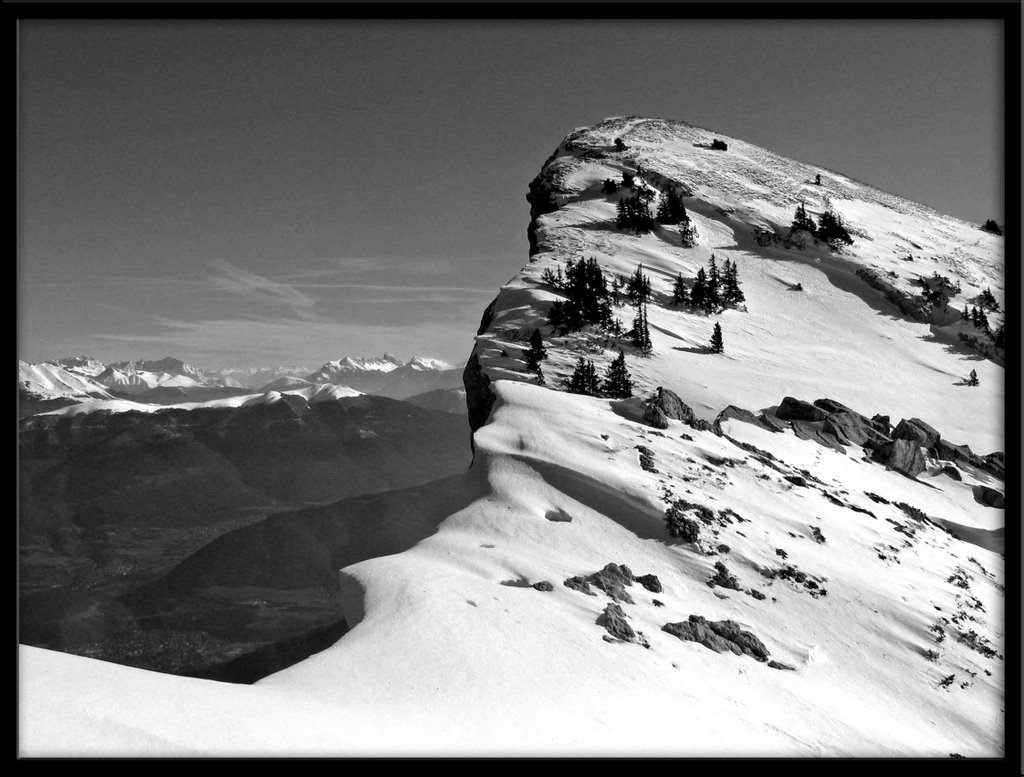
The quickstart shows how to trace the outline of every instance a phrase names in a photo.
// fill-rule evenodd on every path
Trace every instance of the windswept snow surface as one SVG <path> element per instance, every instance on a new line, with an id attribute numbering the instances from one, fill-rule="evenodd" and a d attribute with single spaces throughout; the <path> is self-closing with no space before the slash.
<path id="1" fill-rule="evenodd" d="M 829 396 L 864 414 L 922 418 L 949 440 L 983 453 L 1002 449 L 1003 370 L 909 321 L 854 274 L 858 266 L 899 267 L 903 239 L 921 246 L 921 267 L 955 274 L 967 295 L 987 286 L 1002 300 L 1002 242 L 965 224 L 850 180 L 678 122 L 628 118 L 573 133 L 544 167 L 559 208 L 537 219 L 535 257 L 495 299 L 474 350 L 496 399 L 485 424 L 474 433 L 475 458 L 466 478 L 466 505 L 405 553 L 363 561 L 339 572 L 348 633 L 332 647 L 249 688 L 171 677 L 28 648 L 21 648 L 21 754 L 747 756 L 1002 756 L 1004 752 L 1004 561 L 999 551 L 1005 512 L 974 501 L 973 486 L 1004 487 L 988 472 L 965 466 L 960 481 L 941 474 L 938 461 L 913 480 L 869 461 L 857 445 L 839 451 L 733 419 L 722 420 L 721 435 L 672 421 L 661 431 L 640 421 L 644 398 L 660 385 L 675 391 L 705 420 L 731 403 L 757 412 L 788 395 L 808 400 Z M 642 262 L 657 293 L 648 313 L 655 354 L 645 360 L 625 347 L 638 396 L 630 401 L 577 396 L 558 390 L 580 354 L 596 360 L 601 373 L 616 352 L 597 332 L 553 336 L 543 317 L 555 294 L 539 282 L 544 269 L 581 256 L 596 256 L 606 272 L 628 275 Z M 685 203 L 701 235 L 699 247 L 683 250 L 667 229 L 640 236 L 614 230 L 614 203 L 599 193 L 600 182 L 636 165 L 690 187 Z M 864 233 L 845 255 L 758 247 L 750 236 L 755 225 L 786 225 L 817 171 L 843 220 Z M 748 308 L 710 318 L 665 304 L 675 274 L 690 278 L 711 254 L 737 262 Z M 634 583 L 621 610 L 645 642 L 608 642 L 598 620 L 611 599 L 597 588 L 594 597 L 562 585 L 568 577 L 592 574 L 612 562 L 658 578 L 664 590 L 654 593 Z M 661 628 L 692 616 L 733 621 L 757 637 L 785 669 L 676 638 Z M 663 515 L 672 498 L 712 510 L 697 543 L 668 535 Z M 545 333 L 547 387 L 534 386 L 520 356 L 534 327 Z M 717 561 L 725 564 L 741 590 L 708 585 Z M 723 325 L 725 354 L 704 353 L 715 319 Z M 974 367 L 980 387 L 953 386 Z M 727 153 L 693 145 L 726 139 Z M 613 138 L 622 137 L 630 150 L 614 153 Z M 633 312 L 616 309 L 628 329 Z M 641 468 L 637 445 L 653 463 Z"/>

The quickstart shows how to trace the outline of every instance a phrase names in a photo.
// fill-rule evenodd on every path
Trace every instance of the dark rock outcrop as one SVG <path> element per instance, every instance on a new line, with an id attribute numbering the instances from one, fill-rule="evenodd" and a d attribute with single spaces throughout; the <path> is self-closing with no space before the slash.
<path id="1" fill-rule="evenodd" d="M 864 446 L 871 446 L 885 442 L 889 439 L 881 434 L 866 417 L 851 411 L 839 411 L 829 415 L 822 425 L 822 433 L 835 437 L 841 444 Z"/>
<path id="2" fill-rule="evenodd" d="M 603 626 L 611 637 L 620 641 L 635 641 L 636 633 L 627 621 L 624 613 L 619 605 L 615 603 L 609 603 L 597 620 L 598 625 Z"/>
<path id="3" fill-rule="evenodd" d="M 588 581 L 593 585 L 603 591 L 614 600 L 631 604 L 635 601 L 625 590 L 625 586 L 632 586 L 634 579 L 632 572 L 624 565 L 618 565 L 610 563 L 601 570 L 589 576 Z"/>
<path id="4" fill-rule="evenodd" d="M 891 437 L 892 428 L 889 416 L 876 414 L 871 419 L 871 423 L 874 428 L 883 435 L 887 437 Z"/>
<path id="5" fill-rule="evenodd" d="M 718 414 L 712 425 L 721 433 L 721 421 L 729 419 L 735 419 L 739 421 L 751 424 L 763 429 L 774 432 L 779 430 L 766 421 L 763 414 L 757 415 L 750 411 L 733 405 L 729 405 Z"/>
<path id="6" fill-rule="evenodd" d="M 654 593 L 659 593 L 663 591 L 663 588 L 658 577 L 652 574 L 648 574 L 636 577 L 634 580 L 647 590 Z"/>
<path id="7" fill-rule="evenodd" d="M 803 401 L 787 396 L 778 407 L 775 413 L 776 417 L 783 420 L 813 421 L 822 421 L 827 417 L 827 413 L 822 409 L 807 402 Z"/>
<path id="8" fill-rule="evenodd" d="M 490 387 L 490 380 L 481 367 L 475 349 L 466 364 L 463 374 L 463 381 L 466 392 L 466 397 L 468 416 L 471 432 L 471 448 L 472 446 L 472 434 L 486 423 L 496 398 Z"/>
<path id="9" fill-rule="evenodd" d="M 940 439 L 940 433 L 929 425 L 917 418 L 902 419 L 896 427 L 892 434 L 894 440 L 900 439 L 916 441 L 918 445 L 930 451 L 934 450 Z"/>
<path id="10" fill-rule="evenodd" d="M 835 400 L 827 398 L 822 398 L 814 400 L 813 405 L 823 410 L 829 415 L 837 413 L 851 413 L 855 415 L 861 415 L 850 408 Z"/>
<path id="11" fill-rule="evenodd" d="M 662 387 L 658 387 L 655 395 L 649 400 L 648 405 L 654 405 L 669 419 L 681 421 L 687 423 L 693 421 L 695 417 L 691 408 L 683 402 L 675 392 Z"/>
<path id="12" fill-rule="evenodd" d="M 801 420 L 791 420 L 790 425 L 795 435 L 801 439 L 813 441 L 819 444 L 837 451 L 841 453 L 845 453 L 845 449 L 837 437 L 831 433 L 824 431 L 824 422 L 813 422 Z"/>
<path id="13" fill-rule="evenodd" d="M 591 589 L 587 578 L 580 576 L 575 576 L 565 580 L 563 583 L 564 586 L 590 596 L 597 596 Z"/>
<path id="14" fill-rule="evenodd" d="M 645 407 L 643 415 L 643 421 L 658 429 L 668 429 L 668 418 L 660 407 L 652 403 L 648 403 Z"/>
<path id="15" fill-rule="evenodd" d="M 973 495 L 975 500 L 979 503 L 985 506 L 1000 509 L 1005 508 L 1005 498 L 1003 493 L 993 488 L 982 485 L 978 485 L 973 488 Z"/>
<path id="16" fill-rule="evenodd" d="M 911 478 L 915 478 L 925 470 L 925 460 L 917 441 L 906 439 L 895 439 L 889 448 L 885 466 Z"/>
<path id="17" fill-rule="evenodd" d="M 691 614 L 686 622 L 668 623 L 663 626 L 662 630 L 673 635 L 682 640 L 697 642 L 718 653 L 731 652 L 737 655 L 748 655 L 759 661 L 766 661 L 769 652 L 762 642 L 750 632 L 745 631 L 736 623 L 728 620 L 715 622 L 708 621 L 702 616 Z"/>
<path id="18" fill-rule="evenodd" d="M 532 588 L 539 591 L 546 592 L 550 592 L 554 590 L 552 583 L 545 581 L 541 581 L 532 585 Z"/>

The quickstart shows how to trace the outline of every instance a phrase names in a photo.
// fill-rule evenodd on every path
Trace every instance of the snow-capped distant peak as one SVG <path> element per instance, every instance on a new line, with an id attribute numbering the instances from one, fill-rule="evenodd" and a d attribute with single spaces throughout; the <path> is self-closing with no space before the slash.
<path id="1" fill-rule="evenodd" d="M 53 363 L 30 364 L 19 360 L 19 388 L 30 396 L 45 399 L 53 399 L 67 397 L 110 397 L 104 386 L 89 377 L 66 370 Z"/>
<path id="2" fill-rule="evenodd" d="M 438 359 L 416 356 L 403 366 L 407 368 L 419 371 L 442 371 L 456 369 L 453 365 Z"/>
<path id="3" fill-rule="evenodd" d="M 106 369 L 106 365 L 90 356 L 82 355 L 65 357 L 49 362 L 69 372 L 90 377 L 94 377 L 100 374 Z"/>

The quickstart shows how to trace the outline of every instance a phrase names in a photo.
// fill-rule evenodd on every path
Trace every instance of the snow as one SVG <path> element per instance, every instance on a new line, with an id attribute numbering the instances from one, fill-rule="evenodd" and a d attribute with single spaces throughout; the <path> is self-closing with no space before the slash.
<path id="1" fill-rule="evenodd" d="M 729 403 L 758 412 L 788 397 L 835 399 L 862 413 L 922 418 L 949 440 L 983 453 L 1002 449 L 1003 368 L 953 347 L 924 324 L 909 322 L 854 272 L 865 265 L 896 271 L 902 284 L 935 267 L 961 281 L 965 298 L 987 285 L 1002 300 L 1002 244 L 968 225 L 840 176 L 689 125 L 629 117 L 573 133 L 574 152 L 561 150 L 551 168 L 570 195 L 538 224 L 539 253 L 500 293 L 475 351 L 497 397 L 488 422 L 474 433 L 475 461 L 464 479 L 464 507 L 447 518 L 434 534 L 403 553 L 363 561 L 339 571 L 348 634 L 328 649 L 248 687 L 166 676 L 30 648 L 20 650 L 21 755 L 371 755 L 746 756 L 999 757 L 1005 751 L 1004 559 L 994 547 L 1006 513 L 975 502 L 972 485 L 1002 485 L 985 472 L 965 469 L 962 482 L 930 472 L 912 480 L 868 461 L 856 445 L 840 452 L 732 419 L 721 422 L 723 437 L 673 421 L 661 432 L 637 420 L 642 402 L 575 396 L 556 390 L 580 354 L 596 360 L 601 372 L 617 351 L 594 332 L 552 337 L 543 316 L 554 294 L 538 282 L 543 271 L 569 259 L 595 255 L 605 271 L 627 276 L 642 262 L 656 293 L 648 314 L 656 352 L 647 360 L 626 352 L 640 398 L 665 385 L 709 421 Z M 639 163 L 653 174 L 681 178 L 696 195 L 684 199 L 701 237 L 696 249 L 681 249 L 665 229 L 640 237 L 610 229 L 615 208 L 596 189 L 614 166 Z M 748 309 L 720 314 L 726 353 L 704 353 L 714 320 L 664 304 L 678 271 L 691 278 L 712 254 L 737 262 Z M 799 195 L 813 214 L 826 196 L 848 224 L 866 232 L 844 255 L 758 247 L 751 238 L 755 225 L 787 226 Z M 609 600 L 564 587 L 566 578 L 595 572 L 612 561 L 658 577 L 665 590 L 655 595 L 634 584 L 623 612 L 650 645 L 608 642 L 596 621 Z M 758 637 L 788 671 L 676 638 L 661 629 L 692 614 L 735 622 Z M 663 513 L 674 497 L 703 505 L 720 515 L 694 545 L 668 535 Z M 535 326 L 545 331 L 547 388 L 532 385 L 520 355 Z M 717 561 L 763 598 L 708 585 Z M 623 156 L 581 160 L 579 149 L 609 147 L 616 136 L 630 146 Z M 789 563 L 819 582 L 816 590 L 776 574 Z M 962 639 L 970 630 L 987 639 L 999 655 L 988 658 Z M 910 272 L 899 255 L 912 243 L 923 247 Z M 657 473 L 639 467 L 637 445 L 650 451 Z M 714 137 L 727 140 L 728 153 L 696 147 Z M 980 387 L 953 385 L 975 367 Z M 930 521 L 916 521 L 896 503 L 925 512 Z M 786 478 L 805 471 L 805 486 Z M 628 328 L 630 308 L 616 310 Z M 552 582 L 550 593 L 529 585 Z"/>
<path id="2" fill-rule="evenodd" d="M 84 375 L 77 374 L 50 363 L 30 364 L 19 360 L 19 388 L 37 397 L 45 399 L 86 396 L 110 397 L 106 387 Z"/>
<path id="3" fill-rule="evenodd" d="M 74 416 L 99 412 L 118 413 L 132 412 L 157 413 L 172 410 L 188 410 L 218 408 L 237 408 L 280 401 L 283 395 L 300 397 L 311 402 L 329 401 L 343 398 L 359 396 L 363 393 L 344 386 L 322 384 L 282 391 L 274 390 L 257 393 L 233 396 L 202 402 L 192 402 L 164 405 L 150 404 L 121 399 L 86 401 L 38 415 Z"/>

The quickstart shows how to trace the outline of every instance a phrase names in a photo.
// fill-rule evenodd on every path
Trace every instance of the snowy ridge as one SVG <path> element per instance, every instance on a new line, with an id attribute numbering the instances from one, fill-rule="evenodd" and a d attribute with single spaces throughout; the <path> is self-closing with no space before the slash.
<path id="1" fill-rule="evenodd" d="M 344 386 L 322 384 L 313 386 L 283 390 L 269 390 L 259 393 L 234 396 L 202 402 L 192 402 L 163 405 L 144 403 L 123 399 L 94 400 L 84 401 L 74 405 L 39 414 L 50 416 L 73 416 L 100 412 L 117 413 L 132 412 L 157 413 L 172 410 L 191 410 L 217 408 L 238 408 L 281 401 L 284 396 L 300 397 L 310 402 L 330 401 L 348 397 L 361 396 L 363 393 Z"/>
<path id="2" fill-rule="evenodd" d="M 111 396 L 104 385 L 84 375 L 66 370 L 55 364 L 45 363 L 33 365 L 19 360 L 19 389 L 34 398 L 45 399 L 88 397 L 108 398 Z"/>
<path id="3" fill-rule="evenodd" d="M 1001 301 L 1002 242 L 967 225 L 850 180 L 678 122 L 629 117 L 570 133 L 532 185 L 531 260 L 486 311 L 466 373 L 475 449 L 463 506 L 411 550 L 358 563 L 339 572 L 348 633 L 332 647 L 247 688 L 184 680 L 22 647 L 22 754 L 778 756 L 1002 756 L 1005 751 L 1002 510 L 978 502 L 978 488 L 1003 489 L 1002 480 L 984 468 L 932 458 L 915 479 L 873 462 L 859 445 L 833 448 L 728 416 L 706 424 L 668 420 L 660 430 L 643 420 L 644 402 L 658 386 L 673 390 L 706 423 L 730 404 L 756 412 L 776 408 L 784 397 L 837 399 L 861 414 L 923 419 L 949 440 L 985 452 L 1002 449 L 1003 367 L 958 348 L 940 321 L 911 321 L 855 273 L 874 264 L 911 286 L 906 268 L 955 276 L 963 287 L 953 306 L 988 286 Z M 637 396 L 623 401 L 560 391 L 579 355 L 595 360 L 602 372 L 621 345 L 595 329 L 558 334 L 545 321 L 558 292 L 541 283 L 543 270 L 594 255 L 606 273 L 629 276 L 642 262 L 656 292 L 648 313 L 655 351 L 645 359 L 623 343 Z M 601 182 L 639 164 L 657 186 L 668 177 L 691 192 L 684 200 L 700 236 L 697 248 L 682 249 L 672 228 L 639 235 L 614 229 L 615 202 L 600 192 Z M 825 196 L 855 231 L 856 243 L 841 256 L 812 244 L 801 251 L 755 241 L 755 230 L 787 227 L 804 179 L 821 171 Z M 748 307 L 711 316 L 668 305 L 672 280 L 707 264 L 711 254 L 737 263 Z M 755 638 L 773 664 L 722 646 L 722 639 L 685 640 L 697 616 Z M 546 387 L 537 386 L 522 357 L 534 327 L 544 333 Z M 665 515 L 672 504 L 689 522 L 687 535 L 670 534 Z M 715 321 L 723 326 L 726 352 L 711 355 L 704 349 Z M 604 568 L 621 586 L 585 583 Z M 922 246 L 912 264 L 899 258 L 905 242 Z M 981 385 L 955 385 L 973 366 Z M 628 329 L 633 312 L 625 305 L 613 311 Z M 728 141 L 727 152 L 705 149 L 714 137 Z M 194 715 L 197 707 L 216 717 L 216 728 Z"/>

